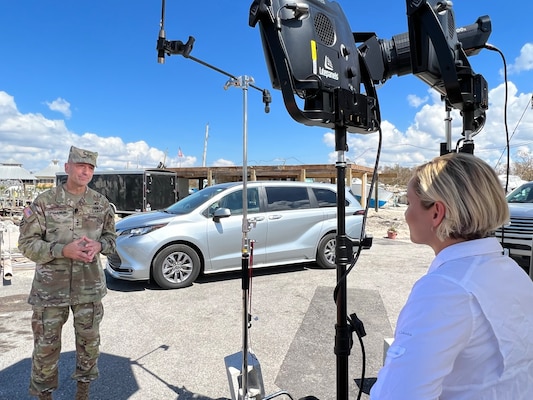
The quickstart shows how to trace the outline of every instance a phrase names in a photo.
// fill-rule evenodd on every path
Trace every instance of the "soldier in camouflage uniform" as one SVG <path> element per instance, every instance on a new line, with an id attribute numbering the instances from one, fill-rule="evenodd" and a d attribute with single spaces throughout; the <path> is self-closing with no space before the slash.
<path id="1" fill-rule="evenodd" d="M 106 255 L 115 252 L 115 228 L 114 213 L 107 198 L 86 186 L 92 178 L 96 163 L 97 153 L 77 148 L 72 145 L 65 168 L 68 177 L 66 183 L 40 194 L 31 205 L 25 208 L 20 226 L 19 248 L 24 255 L 36 263 L 34 279 L 28 301 L 33 306 L 32 327 L 34 338 L 34 346 L 30 384 L 30 394 L 42 399 L 52 399 L 52 391 L 58 387 L 58 366 L 61 347 L 61 331 L 72 309 L 76 341 L 76 369 L 71 378 L 78 381 L 76 399 L 88 399 L 89 383 L 98 377 L 97 363 L 100 340 L 99 325 L 103 316 L 102 299 L 107 290 L 104 272 L 100 262 L 100 254 Z"/>

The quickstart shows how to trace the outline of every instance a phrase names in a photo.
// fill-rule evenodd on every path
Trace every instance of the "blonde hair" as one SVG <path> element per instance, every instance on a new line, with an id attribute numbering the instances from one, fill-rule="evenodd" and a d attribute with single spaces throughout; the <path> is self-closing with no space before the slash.
<path id="1" fill-rule="evenodd" d="M 436 232 L 439 239 L 443 240 L 448 238 L 471 240 L 486 237 L 499 226 L 503 225 L 509 221 L 509 212 L 504 190 L 495 172 L 487 163 L 472 155 L 464 153 L 451 153 L 436 158 L 416 168 L 413 177 L 413 187 L 424 207 L 429 208 L 437 201 L 442 202 L 445 206 L 446 211 L 444 219 L 438 227 Z"/>

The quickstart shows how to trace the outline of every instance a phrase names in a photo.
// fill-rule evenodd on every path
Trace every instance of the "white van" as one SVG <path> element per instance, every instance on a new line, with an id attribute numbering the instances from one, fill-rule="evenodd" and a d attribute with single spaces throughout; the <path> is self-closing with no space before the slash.
<path id="1" fill-rule="evenodd" d="M 194 193 L 163 210 L 135 214 L 117 222 L 117 253 L 107 257 L 107 272 L 113 277 L 126 280 L 154 280 L 161 287 L 167 289 L 184 287 L 193 283 L 200 274 L 236 270 L 241 269 L 243 228 L 242 181 L 210 186 Z M 252 227 L 246 235 L 253 243 L 253 268 L 313 262 L 324 268 L 335 268 L 335 249 L 337 222 L 336 185 L 328 184 L 280 181 L 254 181 L 247 184 L 247 218 Z M 361 234 L 364 210 L 348 188 L 346 192 L 346 234 L 356 246 L 362 236 L 362 248 L 370 248 L 373 238 Z"/>

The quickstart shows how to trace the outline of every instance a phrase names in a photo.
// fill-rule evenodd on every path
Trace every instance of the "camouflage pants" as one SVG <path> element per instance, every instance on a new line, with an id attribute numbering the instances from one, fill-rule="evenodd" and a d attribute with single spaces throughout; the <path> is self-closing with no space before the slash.
<path id="1" fill-rule="evenodd" d="M 29 391 L 33 396 L 46 390 L 52 391 L 58 387 L 58 369 L 61 346 L 62 329 L 69 316 L 69 307 L 39 307 L 33 306 L 32 327 L 34 339 L 34 348 L 32 358 L 32 366 Z M 96 302 L 69 306 L 73 313 L 76 347 L 76 369 L 71 378 L 81 381 L 91 381 L 98 377 L 97 361 L 99 354 L 100 337 L 99 328 L 103 315 L 103 306 L 101 302 Z"/>

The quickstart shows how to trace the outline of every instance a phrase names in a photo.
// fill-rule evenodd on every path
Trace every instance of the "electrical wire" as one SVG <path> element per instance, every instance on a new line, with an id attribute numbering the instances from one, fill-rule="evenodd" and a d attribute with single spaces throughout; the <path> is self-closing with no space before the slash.
<path id="1" fill-rule="evenodd" d="M 379 163 L 381 153 L 383 136 L 381 125 L 381 118 L 379 102 L 377 92 L 373 81 L 370 77 L 369 69 L 364 58 L 360 57 L 360 61 L 362 80 L 364 82 L 367 95 L 374 98 L 376 102 L 375 108 L 376 118 L 379 122 L 378 131 L 378 145 L 371 183 L 364 210 L 363 218 L 359 240 L 359 245 L 351 263 L 345 272 L 339 279 L 334 290 L 333 297 L 335 303 L 337 303 L 338 292 L 342 283 L 346 283 L 347 277 L 356 264 L 362 251 L 363 239 L 365 232 L 366 224 L 370 202 L 374 185 L 377 179 Z M 361 376 L 357 400 L 361 399 L 363 389 L 365 380 L 366 366 L 366 353 L 362 339 L 362 335 L 355 328 L 361 348 L 362 360 Z M 347 320 L 354 329 L 353 319 L 347 316 Z M 361 322 L 361 329 L 364 329 Z"/>
<path id="2" fill-rule="evenodd" d="M 366 229 L 366 223 L 368 215 L 369 207 L 372 196 L 373 189 L 375 185 L 375 181 L 377 180 L 377 174 L 381 152 L 383 135 L 381 125 L 378 130 L 378 148 L 372 177 L 369 192 L 367 196 L 363 217 L 361 232 L 361 236 L 359 242 L 360 243 L 354 256 L 354 259 L 345 273 L 338 281 L 334 291 L 334 298 L 335 302 L 338 294 L 339 285 L 342 280 L 346 278 L 354 267 L 357 261 L 362 250 L 362 241 L 364 233 Z"/>
<path id="3" fill-rule="evenodd" d="M 360 56 L 359 59 L 360 63 L 361 77 L 365 87 L 367 94 L 375 99 L 375 112 L 377 121 L 379 121 L 378 132 L 378 145 L 371 183 L 369 193 L 366 200 L 366 205 L 365 205 L 358 249 L 350 266 L 338 281 L 335 288 L 333 297 L 335 302 L 337 301 L 338 292 L 342 281 L 346 279 L 348 275 L 355 265 L 362 250 L 363 235 L 364 236 L 370 201 L 372 197 L 372 193 L 375 182 L 377 178 L 382 145 L 383 134 L 381 126 L 381 118 L 379 101 L 375 85 L 370 76 L 370 71 L 364 57 Z"/>
<path id="4" fill-rule="evenodd" d="M 343 275 L 339 279 L 334 290 L 334 300 L 336 303 L 341 282 L 348 280 L 346 279 L 356 264 L 362 251 L 362 240 L 365 230 L 369 207 L 372 194 L 377 177 L 380 157 L 382 148 L 383 132 L 380 124 L 378 131 L 379 132 L 377 152 L 370 188 L 366 201 L 361 231 L 361 235 L 358 248 L 349 267 Z M 501 51 L 494 46 L 486 43 L 485 48 L 498 52 L 501 56 L 504 64 L 505 84 L 504 119 L 506 135 L 507 161 L 506 186 L 506 192 L 508 187 L 509 175 L 510 153 L 509 145 L 510 141 L 507 119 L 508 91 L 507 68 L 505 57 Z M 361 348 L 362 358 L 362 364 L 361 377 L 357 399 L 361 400 L 362 390 L 364 386 L 366 369 L 366 353 L 361 335 L 357 334 Z M 376 94 L 377 112 L 379 116 L 379 102 Z M 503 240 L 503 230 L 502 232 L 502 242 Z M 374 90 L 373 84 L 371 89 Z M 380 115 L 378 120 L 381 121 Z M 347 319 L 352 322 L 350 318 Z"/>
<path id="5" fill-rule="evenodd" d="M 487 49 L 499 53 L 502 59 L 504 70 L 505 95 L 504 102 L 504 124 L 506 136 L 506 155 L 507 161 L 506 169 L 506 173 L 505 194 L 508 190 L 509 181 L 510 169 L 510 139 L 508 125 L 507 117 L 508 101 L 508 88 L 507 65 L 506 60 L 504 55 L 502 51 L 496 47 L 488 43 L 483 46 Z"/>
<path id="6" fill-rule="evenodd" d="M 382 145 L 382 141 L 383 135 L 381 126 L 380 124 L 378 132 L 378 148 L 370 188 L 366 203 L 361 230 L 361 234 L 359 242 L 359 245 L 351 263 L 344 274 L 340 277 L 334 290 L 334 295 L 333 295 L 335 303 L 337 302 L 338 291 L 339 291 L 341 282 L 347 280 L 347 277 L 355 266 L 358 260 L 362 250 L 362 240 L 365 230 L 370 202 L 375 181 L 377 178 L 377 174 Z M 366 353 L 363 341 L 361 336 L 357 334 L 361 348 L 362 360 L 361 376 L 357 400 L 361 399 L 363 387 L 364 387 L 366 368 Z"/>
<path id="7" fill-rule="evenodd" d="M 508 191 L 509 180 L 510 170 L 510 138 L 509 134 L 507 118 L 508 98 L 508 88 L 507 69 L 507 65 L 505 57 L 502 51 L 496 47 L 490 44 L 486 43 L 484 47 L 489 50 L 498 52 L 501 56 L 504 68 L 505 95 L 504 104 L 504 124 L 506 135 L 506 155 L 507 161 L 506 170 L 505 193 L 509 192 Z M 500 243 L 504 249 L 505 227 L 503 224 L 501 228 L 501 232 Z"/>
<path id="8" fill-rule="evenodd" d="M 525 107 L 514 129 L 513 128 L 513 132 L 511 135 L 508 143 L 508 147 L 516 147 L 510 145 L 510 141 L 514 136 L 517 130 L 519 125 L 524 117 L 526 112 L 531 106 L 530 102 L 533 102 L 533 94 L 531 98 L 531 99 Z M 501 158 L 502 158 L 505 151 L 506 150 L 504 150 L 501 155 L 496 164 L 496 167 L 500 162 Z M 528 143 L 529 142 L 524 142 L 517 145 L 515 146 L 523 146 L 523 145 Z"/>

